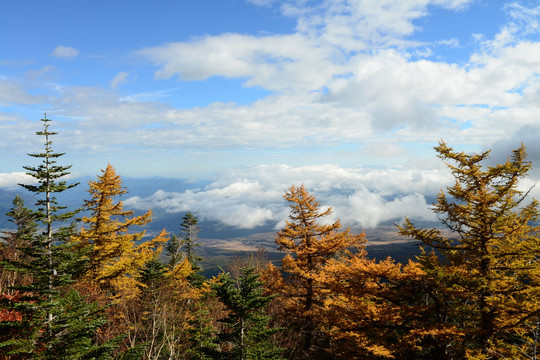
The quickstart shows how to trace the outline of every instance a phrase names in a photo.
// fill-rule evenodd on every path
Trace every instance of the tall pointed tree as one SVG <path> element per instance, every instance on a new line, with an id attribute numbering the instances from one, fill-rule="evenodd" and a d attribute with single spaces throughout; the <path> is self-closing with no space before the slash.
<path id="1" fill-rule="evenodd" d="M 54 223 L 64 222 L 74 216 L 76 212 L 64 211 L 67 207 L 58 204 L 56 195 L 79 184 L 77 183 L 70 184 L 60 179 L 68 175 L 71 165 L 65 166 L 57 165 L 57 159 L 65 154 L 54 152 L 50 137 L 58 133 L 49 130 L 51 120 L 47 119 L 46 114 L 42 120 L 44 129 L 35 134 L 44 137 L 44 151 L 40 153 L 32 153 L 27 155 L 41 160 L 41 164 L 36 167 L 30 166 L 23 166 L 28 175 L 37 180 L 38 184 L 19 184 L 24 188 L 35 194 L 39 197 L 36 203 L 37 209 L 35 213 L 36 219 L 42 223 L 45 228 L 41 235 L 35 238 L 36 244 L 32 248 L 37 252 L 31 255 L 37 263 L 37 269 L 43 269 L 40 273 L 34 275 L 35 279 L 34 290 L 42 291 L 47 297 L 50 304 L 52 304 L 55 288 L 65 283 L 67 277 L 65 272 L 60 272 L 62 264 L 55 262 L 55 243 L 65 243 L 72 231 L 72 226 L 54 227 Z M 46 322 L 49 325 L 52 321 L 53 313 L 49 312 Z M 46 284 L 46 289 L 42 287 Z"/>
<path id="2" fill-rule="evenodd" d="M 0 353 L 19 359 L 54 359 L 60 357 L 66 359 L 81 359 L 91 355 L 95 359 L 106 357 L 109 347 L 97 346 L 92 342 L 96 331 L 103 323 L 99 309 L 85 301 L 76 291 L 66 292 L 66 288 L 72 281 L 75 259 L 67 243 L 74 230 L 73 225 L 62 224 L 73 217 L 75 212 L 65 211 L 66 207 L 59 204 L 56 195 L 77 185 L 67 183 L 60 179 L 69 174 L 70 166 L 57 165 L 57 159 L 64 154 L 53 152 L 51 137 L 57 133 L 49 131 L 50 120 L 45 117 L 42 121 L 44 129 L 35 134 L 44 137 L 44 152 L 29 155 L 42 161 L 37 167 L 24 166 L 30 176 L 36 180 L 37 184 L 20 184 L 26 189 L 34 193 L 38 199 L 36 204 L 38 208 L 34 211 L 33 217 L 42 224 L 42 233 L 33 234 L 32 230 L 28 235 L 32 235 L 22 248 L 27 261 L 10 261 L 11 270 L 28 275 L 29 281 L 14 287 L 18 292 L 11 303 L 17 310 L 20 316 L 17 322 L 2 323 L 2 334 L 8 335 L 0 340 Z"/>
<path id="3" fill-rule="evenodd" d="M 202 259 L 202 258 L 196 255 L 196 250 L 200 245 L 198 241 L 198 237 L 199 229 L 198 224 L 199 218 L 189 211 L 188 211 L 183 218 L 181 225 L 181 240 L 180 242 L 188 260 L 191 264 L 194 271 L 197 272 L 201 270 L 199 263 Z"/>
<path id="4" fill-rule="evenodd" d="M 86 226 L 72 239 L 78 248 L 87 248 L 89 261 L 88 268 L 84 276 L 86 280 L 95 283 L 104 291 L 113 296 L 122 294 L 126 296 L 136 296 L 140 284 L 140 271 L 148 261 L 158 255 L 166 239 L 166 234 L 165 230 L 151 240 L 138 244 L 144 237 L 147 231 L 129 232 L 132 227 L 142 226 L 151 221 L 152 214 L 150 210 L 141 216 L 134 216 L 134 211 L 124 210 L 122 201 L 116 201 L 116 197 L 126 193 L 127 189 L 123 187 L 120 176 L 116 174 L 115 169 L 109 164 L 96 181 L 89 181 L 89 193 L 91 198 L 85 201 L 85 207 L 91 214 L 80 219 Z"/>
<path id="5" fill-rule="evenodd" d="M 442 142 L 435 148 L 440 159 L 445 160 L 455 178 L 455 184 L 440 193 L 433 209 L 447 229 L 445 233 L 438 229 L 418 229 L 408 220 L 400 227 L 400 233 L 421 242 L 424 252 L 420 259 L 423 268 L 431 279 L 432 287 L 428 298 L 444 312 L 437 317 L 440 328 L 456 328 L 454 335 L 445 334 L 438 340 L 446 345 L 438 358 L 488 358 L 494 356 L 518 357 L 512 351 L 512 345 L 518 335 L 524 332 L 526 323 L 540 314 L 540 245 L 538 219 L 538 202 L 534 199 L 526 204 L 527 191 L 523 191 L 519 183 L 531 168 L 524 146 L 516 149 L 505 163 L 489 166 L 483 165 L 490 151 L 471 155 L 456 151 Z"/>
<path id="6" fill-rule="evenodd" d="M 199 218 L 189 211 L 188 211 L 183 218 L 181 225 L 181 231 L 179 235 L 180 236 L 172 235 L 165 247 L 169 257 L 169 268 L 173 269 L 185 259 L 190 263 L 193 271 L 189 278 L 190 282 L 197 287 L 201 287 L 205 279 L 200 273 L 202 269 L 200 265 L 201 257 L 197 255 L 196 250 L 200 245 L 198 241 L 198 235 L 199 229 L 198 224 Z"/>
<path id="7" fill-rule="evenodd" d="M 332 258 L 337 256 L 346 249 L 360 245 L 363 241 L 364 235 L 352 235 L 349 230 L 339 231 L 341 225 L 339 220 L 332 223 L 322 223 L 323 219 L 332 213 L 332 208 L 323 209 L 314 196 L 309 194 L 303 185 L 299 187 L 293 186 L 285 193 L 284 197 L 290 204 L 290 214 L 285 227 L 278 232 L 275 240 L 280 251 L 287 253 L 282 261 L 282 268 L 285 276 L 277 279 L 273 275 L 269 287 L 280 295 L 284 302 L 283 307 L 288 315 L 293 317 L 293 323 L 302 335 L 299 352 L 308 357 L 319 351 L 317 343 L 318 333 L 316 319 L 325 299 L 326 293 L 320 279 L 325 264 Z M 276 270 L 271 265 L 267 274 L 276 274 Z"/>

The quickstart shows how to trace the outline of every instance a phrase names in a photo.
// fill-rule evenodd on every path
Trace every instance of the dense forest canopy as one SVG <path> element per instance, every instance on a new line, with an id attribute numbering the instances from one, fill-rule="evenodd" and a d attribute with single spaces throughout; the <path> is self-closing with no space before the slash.
<path id="1" fill-rule="evenodd" d="M 197 214 L 189 212 L 170 228 L 181 230 L 176 234 L 165 231 L 148 238 L 140 227 L 152 221 L 152 210 L 136 216 L 118 197 L 127 191 L 111 163 L 95 179 L 88 182 L 87 197 L 81 200 L 82 209 L 69 209 L 57 199 L 59 194 L 81 185 L 64 181 L 72 166 L 61 164 L 63 154 L 53 151 L 51 120 L 44 117 L 39 135 L 45 144 L 41 153 L 28 154 L 38 165 L 23 166 L 36 183 L 21 186 L 36 195 L 36 204 L 25 204 L 21 197 L 15 196 L 7 216 L 12 227 L 2 233 L 0 245 L 0 359 L 402 359 L 536 359 L 540 328 L 540 246 L 537 201 L 519 186 L 531 168 L 524 146 L 514 150 L 505 163 L 485 165 L 490 153 L 470 154 L 458 152 L 442 141 L 435 149 L 453 175 L 454 183 L 440 192 L 432 208 L 442 223 L 440 228 L 420 228 L 409 218 L 396 228 L 396 236 L 408 237 L 418 244 L 421 254 L 407 262 L 370 257 L 365 234 L 343 229 L 340 220 L 329 221 L 333 209 L 322 206 L 303 184 L 295 184 L 284 190 L 284 199 L 289 205 L 289 218 L 275 236 L 275 248 L 283 254 L 280 264 L 271 263 L 262 252 L 236 261 L 218 275 L 206 278 L 202 273 Z"/>

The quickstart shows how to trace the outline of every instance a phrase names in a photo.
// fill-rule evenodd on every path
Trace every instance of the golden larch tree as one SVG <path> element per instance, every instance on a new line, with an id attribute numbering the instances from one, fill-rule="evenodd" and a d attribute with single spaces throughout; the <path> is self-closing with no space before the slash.
<path id="1" fill-rule="evenodd" d="M 160 253 L 167 235 L 164 229 L 159 235 L 152 239 L 138 244 L 145 236 L 145 231 L 129 233 L 130 227 L 146 225 L 153 218 L 150 210 L 142 216 L 134 216 L 132 211 L 123 210 L 123 201 L 117 201 L 116 197 L 126 193 L 127 189 L 123 188 L 120 176 L 116 174 L 115 169 L 109 164 L 96 181 L 89 181 L 89 188 L 90 200 L 85 200 L 85 208 L 90 212 L 90 216 L 83 217 L 81 221 L 87 226 L 81 228 L 79 233 L 73 239 L 77 246 L 87 250 L 89 263 L 84 279 L 99 286 L 103 290 L 113 295 L 135 296 L 138 292 L 140 271 L 146 263 Z"/>
<path id="2" fill-rule="evenodd" d="M 472 155 L 455 151 L 442 141 L 436 149 L 438 157 L 446 161 L 455 179 L 455 184 L 439 194 L 433 209 L 447 229 L 418 229 L 408 219 L 400 228 L 400 233 L 421 242 L 423 253 L 419 260 L 430 281 L 431 287 L 426 294 L 426 299 L 436 306 L 438 313 L 431 317 L 429 321 L 438 321 L 440 329 L 456 328 L 454 337 L 443 333 L 439 341 L 445 344 L 443 353 L 438 354 L 439 358 L 462 358 L 481 359 L 506 357 L 517 358 L 514 347 L 526 330 L 524 326 L 529 320 L 538 318 L 540 311 L 540 247 L 538 219 L 538 201 L 525 202 L 528 192 L 519 186 L 519 182 L 531 168 L 530 162 L 526 161 L 526 153 L 524 145 L 514 151 L 505 163 L 489 166 L 484 165 L 490 151 Z"/>
<path id="3" fill-rule="evenodd" d="M 346 257 L 330 260 L 325 267 L 323 280 L 329 292 L 325 301 L 324 314 L 321 319 L 331 340 L 328 351 L 337 359 L 420 359 L 418 348 L 422 346 L 423 335 L 434 330 L 433 327 L 421 327 L 423 315 L 432 309 L 423 303 L 425 273 L 417 262 L 410 261 L 406 264 L 397 263 L 389 257 L 381 261 L 368 258 L 365 248 Z"/>
<path id="4" fill-rule="evenodd" d="M 327 262 L 349 248 L 360 245 L 363 241 L 364 235 L 352 235 L 349 230 L 339 231 L 341 225 L 339 220 L 332 223 L 323 223 L 323 219 L 332 213 L 332 208 L 323 209 L 314 196 L 309 194 L 303 185 L 299 187 L 293 186 L 285 193 L 284 197 L 290 204 L 290 213 L 285 227 L 277 233 L 275 240 L 280 251 L 287 253 L 282 260 L 283 277 L 277 269 L 271 265 L 267 271 L 267 276 L 263 277 L 268 283 L 268 289 L 281 295 L 279 301 L 283 301 L 282 308 L 285 313 L 291 320 L 292 324 L 303 335 L 298 340 L 300 344 L 297 356 L 311 356 L 320 350 L 317 342 L 320 338 L 317 321 L 327 293 L 321 281 L 322 272 Z"/>

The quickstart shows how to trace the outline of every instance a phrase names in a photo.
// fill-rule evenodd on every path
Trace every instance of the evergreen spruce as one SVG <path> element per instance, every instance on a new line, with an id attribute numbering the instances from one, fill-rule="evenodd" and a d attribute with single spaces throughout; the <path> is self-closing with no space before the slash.
<path id="1" fill-rule="evenodd" d="M 90 354 L 96 359 L 108 357 L 106 346 L 101 347 L 93 345 L 94 333 L 103 322 L 100 311 L 92 304 L 87 303 L 75 290 L 67 291 L 66 286 L 71 283 L 71 276 L 74 271 L 74 255 L 67 244 L 69 238 L 74 232 L 73 223 L 62 227 L 62 223 L 73 217 L 76 212 L 64 211 L 66 207 L 58 204 L 56 195 L 77 185 L 69 184 L 59 179 L 69 174 L 70 166 L 61 166 L 56 164 L 56 160 L 64 154 L 53 152 L 51 137 L 57 133 L 49 131 L 50 119 L 41 119 L 44 129 L 36 134 L 44 137 L 44 152 L 28 155 L 41 160 L 41 164 L 36 167 L 28 166 L 23 167 L 31 177 L 37 180 L 37 184 L 20 184 L 26 189 L 35 194 L 38 199 L 36 203 L 37 208 L 26 222 L 24 233 L 29 236 L 22 249 L 26 257 L 25 261 L 9 261 L 10 270 L 28 275 L 28 281 L 13 287 L 17 292 L 16 296 L 2 302 L 1 306 L 13 306 L 12 310 L 4 308 L 0 310 L 5 311 L 15 310 L 18 314 L 15 321 L 1 323 L 4 336 L 0 342 L 0 350 L 14 359 L 83 359 Z M 40 221 L 43 231 L 34 233 L 31 218 Z M 19 208 L 20 212 L 14 213 L 28 215 L 28 211 Z"/>
<path id="2" fill-rule="evenodd" d="M 28 175 L 37 180 L 38 184 L 19 184 L 24 188 L 35 194 L 38 198 L 36 203 L 37 209 L 35 213 L 36 220 L 40 221 L 44 226 L 42 233 L 34 238 L 31 248 L 33 251 L 32 255 L 33 282 L 28 290 L 45 295 L 49 304 L 49 308 L 53 306 L 58 287 L 66 284 L 69 279 L 69 274 L 58 271 L 63 264 L 59 264 L 57 255 L 58 244 L 66 242 L 73 229 L 69 227 L 53 227 L 56 223 L 66 221 L 74 216 L 76 212 L 59 212 L 67 208 L 59 205 L 55 195 L 71 188 L 79 184 L 68 184 L 64 181 L 58 180 L 69 174 L 70 166 L 56 165 L 58 158 L 65 154 L 53 152 L 50 136 L 58 134 L 49 130 L 50 120 L 45 117 L 41 120 L 44 127 L 43 131 L 36 132 L 36 135 L 45 137 L 44 152 L 27 154 L 32 157 L 41 159 L 41 163 L 37 167 L 29 166 L 23 166 Z M 52 309 L 48 309 L 44 324 L 46 328 L 50 328 L 53 321 Z"/>
<path id="3" fill-rule="evenodd" d="M 205 280 L 205 278 L 199 273 L 203 270 L 200 264 L 202 258 L 196 255 L 196 250 L 200 245 L 198 242 L 199 227 L 198 226 L 199 218 L 189 211 L 184 216 L 181 225 L 181 231 L 179 236 L 172 235 L 165 248 L 169 256 L 169 268 L 172 269 L 181 262 L 184 257 L 188 260 L 193 271 L 189 278 L 192 285 L 200 288 Z"/>
<path id="4" fill-rule="evenodd" d="M 241 360 L 264 359 L 281 359 L 280 354 L 282 350 L 273 343 L 272 337 L 279 329 L 269 327 L 269 317 L 264 315 L 263 311 L 273 297 L 263 295 L 263 285 L 253 267 L 241 268 L 242 276 L 235 281 L 228 273 L 221 274 L 219 280 L 214 286 L 217 296 L 229 312 L 227 316 L 221 320 L 225 325 L 225 330 L 218 335 L 221 350 L 219 358 Z"/>
<path id="5" fill-rule="evenodd" d="M 37 224 L 32 210 L 28 209 L 25 205 L 23 200 L 20 196 L 16 196 L 12 202 L 13 206 L 7 214 L 10 221 L 16 226 L 16 230 L 6 230 L 0 238 L 0 293 L 11 295 L 16 291 L 15 287 L 23 284 L 28 280 L 28 276 L 21 271 L 16 271 L 18 267 L 20 270 L 24 264 L 28 264 L 29 259 L 24 250 L 28 248 L 28 243 L 36 233 L 37 229 Z"/>
<path id="6" fill-rule="evenodd" d="M 195 360 L 208 360 L 216 358 L 219 358 L 220 353 L 217 349 L 217 339 L 215 336 L 216 330 L 213 324 L 213 320 L 208 310 L 207 304 L 200 300 L 195 304 L 196 308 L 194 317 L 190 322 L 191 328 L 189 332 L 190 345 L 186 352 L 186 359 Z"/>
<path id="7" fill-rule="evenodd" d="M 183 255 L 181 252 L 181 244 L 180 240 L 177 236 L 173 234 L 165 245 L 165 249 L 167 254 L 169 258 L 168 265 L 170 269 L 172 269 L 183 260 Z"/>
<path id="8" fill-rule="evenodd" d="M 199 264 L 202 258 L 196 255 L 196 248 L 200 246 L 198 242 L 198 235 L 199 229 L 198 224 L 199 220 L 197 216 L 188 211 L 184 217 L 181 226 L 181 231 L 182 233 L 180 242 L 188 260 L 190 263 L 195 273 L 196 273 L 202 270 Z"/>

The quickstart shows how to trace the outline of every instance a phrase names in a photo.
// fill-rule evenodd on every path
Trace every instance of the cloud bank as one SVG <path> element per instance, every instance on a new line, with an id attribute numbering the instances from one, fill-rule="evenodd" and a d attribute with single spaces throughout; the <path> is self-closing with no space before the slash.
<path id="1" fill-rule="evenodd" d="M 217 221 L 229 226 L 247 229 L 271 224 L 277 229 L 282 227 L 289 212 L 288 204 L 283 198 L 284 192 L 292 185 L 304 184 L 323 206 L 332 206 L 335 212 L 327 221 L 340 218 L 345 226 L 358 226 L 364 228 L 372 228 L 386 221 L 398 221 L 406 216 L 419 220 L 435 220 L 426 198 L 426 194 L 435 195 L 448 180 L 448 173 L 443 170 L 417 171 L 403 170 L 373 170 L 358 168 L 342 168 L 332 165 L 293 167 L 282 165 L 267 165 L 245 170 L 230 171 L 203 189 L 185 191 L 178 193 L 159 190 L 149 197 L 131 197 L 125 201 L 125 206 L 140 209 L 160 209 L 172 213 L 190 211 L 197 213 L 202 219 Z"/>

